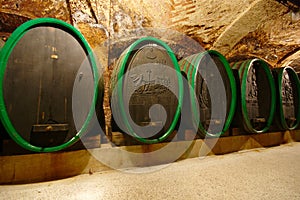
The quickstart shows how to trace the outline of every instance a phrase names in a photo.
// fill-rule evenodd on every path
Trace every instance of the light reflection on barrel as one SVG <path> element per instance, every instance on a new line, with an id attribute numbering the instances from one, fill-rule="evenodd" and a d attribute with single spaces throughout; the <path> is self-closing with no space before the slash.
<path id="1" fill-rule="evenodd" d="M 273 120 L 275 109 L 276 95 L 274 81 L 271 71 L 267 63 L 262 60 L 258 59 L 249 59 L 251 60 L 242 61 L 234 64 L 233 69 L 237 71 L 236 75 L 238 91 L 238 109 L 235 116 L 235 121 L 249 133 L 261 133 L 267 131 L 270 127 Z"/>
<path id="2" fill-rule="evenodd" d="M 165 140 L 174 130 L 180 115 L 180 110 L 182 102 L 183 87 L 181 73 L 175 56 L 171 49 L 165 43 L 158 39 L 151 37 L 146 37 L 138 40 L 133 43 L 123 52 L 114 68 L 111 80 L 111 97 L 115 91 L 117 102 L 111 108 L 119 108 L 119 112 L 113 112 L 113 123 L 112 127 L 113 131 L 119 130 L 132 136 L 137 140 L 144 143 L 155 143 Z M 129 108 L 129 113 L 125 112 L 127 105 Z M 115 87 L 121 82 L 121 86 Z M 153 107 L 153 113 L 149 112 Z M 129 99 L 128 103 L 126 99 Z"/>
<path id="3" fill-rule="evenodd" d="M 181 68 L 187 75 L 188 81 L 195 92 L 198 102 L 193 101 L 191 106 L 195 106 L 196 103 L 199 103 L 200 113 L 193 113 L 195 118 L 200 118 L 199 131 L 203 136 L 219 136 L 229 129 L 236 107 L 236 87 L 234 77 L 231 69 L 225 57 L 216 51 L 212 50 L 190 56 L 180 61 L 179 64 Z"/>
<path id="4" fill-rule="evenodd" d="M 275 81 L 277 93 L 277 99 L 278 101 L 277 106 L 276 121 L 275 121 L 281 130 L 292 130 L 298 127 L 300 119 L 300 82 L 298 77 L 296 73 L 293 68 L 289 67 L 279 68 L 273 69 L 273 74 Z"/>
<path id="5" fill-rule="evenodd" d="M 80 32 L 70 25 L 60 20 L 49 18 L 41 18 L 26 22 L 14 31 L 6 43 L 1 52 L 1 87 L 0 92 L 1 120 L 8 134 L 21 146 L 32 151 L 43 152 L 48 152 L 57 151 L 68 147 L 78 141 L 80 136 L 84 133 L 89 125 L 90 118 L 93 113 L 97 97 L 98 74 L 96 65 L 92 55 L 90 47 Z M 84 97 L 93 105 L 82 112 L 82 119 L 78 129 L 76 129 L 73 117 L 72 104 L 72 97 L 73 87 L 75 83 L 79 86 L 84 83 L 89 82 L 94 85 L 94 90 Z"/>

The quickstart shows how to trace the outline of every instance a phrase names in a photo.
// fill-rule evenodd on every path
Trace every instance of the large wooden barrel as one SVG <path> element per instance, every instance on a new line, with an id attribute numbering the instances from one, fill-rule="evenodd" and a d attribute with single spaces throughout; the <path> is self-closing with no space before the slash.
<path id="1" fill-rule="evenodd" d="M 11 35 L 1 51 L 0 62 L 1 68 L 0 73 L 0 113 L 1 121 L 7 132 L 13 140 L 21 146 L 29 150 L 39 152 L 48 152 L 57 151 L 68 147 L 78 141 L 80 137 L 87 131 L 91 118 L 94 114 L 98 93 L 98 70 L 90 47 L 85 39 L 79 31 L 69 24 L 59 20 L 50 18 L 40 18 L 26 22 L 16 29 Z M 75 84 L 81 90 L 79 95 L 81 99 L 74 99 Z M 74 119 L 74 109 L 81 115 L 76 123 Z M 82 101 L 90 101 L 86 104 Z M 86 88 L 89 84 L 90 88 Z"/>
<path id="2" fill-rule="evenodd" d="M 241 124 L 244 129 L 249 133 L 261 133 L 267 131 L 270 127 L 273 120 L 275 110 L 276 94 L 274 80 L 270 69 L 267 63 L 262 60 L 258 59 L 252 59 L 244 61 L 238 62 L 233 65 L 233 70 L 236 70 L 237 79 L 238 95 L 238 107 L 235 118 L 235 121 Z"/>
<path id="3" fill-rule="evenodd" d="M 281 68 L 276 68 L 272 70 L 275 82 L 277 94 L 277 105 L 275 121 L 278 127 L 283 130 L 292 130 L 298 127 L 300 120 L 300 82 L 298 77 L 296 73 L 293 68 L 289 67 L 285 67 Z"/>
<path id="4" fill-rule="evenodd" d="M 116 100 L 111 103 L 113 118 L 113 131 L 120 129 L 123 133 L 126 133 L 142 143 L 156 143 L 164 140 L 173 132 L 178 120 L 182 103 L 183 91 L 182 79 L 177 60 L 173 52 L 167 44 L 156 38 L 150 37 L 146 37 L 137 40 L 128 47 L 122 54 L 113 70 L 111 81 L 111 96 Z"/>
<path id="5" fill-rule="evenodd" d="M 236 88 L 234 76 L 229 64 L 224 56 L 216 51 L 211 50 L 190 56 L 180 61 L 179 64 L 181 68 L 187 75 L 188 81 L 194 91 L 190 94 L 195 94 L 198 100 L 200 113 L 196 113 L 195 105 L 196 106 L 195 98 L 191 97 L 192 105 L 195 119 L 197 117 L 199 124 L 199 131 L 206 136 L 219 136 L 228 130 L 234 115 L 236 106 Z"/>

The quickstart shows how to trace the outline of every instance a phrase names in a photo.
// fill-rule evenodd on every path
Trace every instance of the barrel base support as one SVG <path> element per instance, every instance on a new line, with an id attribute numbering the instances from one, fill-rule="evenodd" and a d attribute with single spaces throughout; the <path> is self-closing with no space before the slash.
<path id="1" fill-rule="evenodd" d="M 0 184 L 8 184 L 27 183 L 45 181 L 60 179 L 82 174 L 90 174 L 96 172 L 100 172 L 107 171 L 112 169 L 103 164 L 93 157 L 88 150 L 77 150 L 73 151 L 65 151 L 50 153 L 40 153 L 21 155 L 0 156 Z M 177 160 L 181 160 L 189 158 L 202 157 L 213 155 L 219 155 L 233 152 L 237 152 L 252 149 L 259 149 L 288 143 L 292 145 L 295 142 L 300 142 L 300 130 L 295 130 L 291 131 L 266 133 L 253 135 L 244 135 L 221 137 L 218 139 L 198 139 L 190 141 L 177 141 L 170 144 L 175 151 L 183 145 L 190 144 L 185 153 Z M 95 153 L 100 152 L 104 155 L 108 155 L 108 159 L 116 159 L 117 167 L 124 168 L 134 167 L 132 162 L 127 158 L 125 154 L 120 154 L 120 151 L 129 151 L 137 153 L 144 153 L 162 148 L 169 143 L 162 143 L 147 145 L 141 145 L 123 146 L 117 147 L 109 143 L 105 144 L 101 144 L 101 148 L 92 149 Z M 150 165 L 155 165 L 164 164 L 170 162 L 170 152 L 159 155 L 154 163 L 149 163 L 148 159 L 143 160 L 141 164 Z M 188 136 L 192 134 L 187 131 L 184 139 L 192 139 Z M 215 143 L 215 145 L 210 145 Z"/>

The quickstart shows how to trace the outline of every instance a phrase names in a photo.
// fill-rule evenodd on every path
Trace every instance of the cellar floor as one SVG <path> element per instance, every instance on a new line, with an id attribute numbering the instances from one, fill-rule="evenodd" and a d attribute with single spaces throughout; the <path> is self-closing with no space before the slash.
<path id="1" fill-rule="evenodd" d="M 30 184 L 18 185 L 4 185 L 0 186 L 0 199 L 107 199 L 223 199 L 300 199 L 300 143 L 294 142 L 289 144 L 268 148 L 260 148 L 223 155 L 205 157 L 188 159 L 173 163 L 169 165 L 163 165 L 158 168 L 154 167 L 150 167 L 134 170 L 131 169 L 130 172 L 113 170 L 95 173 L 81 175 L 70 178 L 54 181 Z"/>

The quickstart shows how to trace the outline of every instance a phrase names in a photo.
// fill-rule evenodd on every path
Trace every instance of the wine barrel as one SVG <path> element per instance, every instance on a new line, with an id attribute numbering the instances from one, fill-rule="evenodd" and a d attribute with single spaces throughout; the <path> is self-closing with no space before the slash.
<path id="1" fill-rule="evenodd" d="M 276 68 L 272 70 L 275 82 L 277 94 L 277 100 L 278 100 L 275 118 L 276 124 L 281 130 L 292 130 L 297 128 L 299 124 L 300 118 L 300 82 L 298 77 L 296 73 L 293 68 L 289 67 L 284 67 L 282 68 Z"/>
<path id="2" fill-rule="evenodd" d="M 98 95 L 98 71 L 95 60 L 90 47 L 85 39 L 79 31 L 69 24 L 60 20 L 49 18 L 39 18 L 27 22 L 18 27 L 11 35 L 1 51 L 0 60 L 0 110 L 0 115 L 1 121 L 7 132 L 14 141 L 21 146 L 29 150 L 39 152 L 51 152 L 60 150 L 68 147 L 78 141 L 83 134 L 87 131 L 91 118 L 94 114 L 95 107 Z M 73 101 L 75 86 L 83 88 L 80 95 L 82 99 L 77 99 Z M 73 115 L 75 110 L 83 116 L 76 123 Z M 80 102 L 84 98 L 89 103 Z M 90 85 L 90 90 L 86 86 Z"/>
<path id="3" fill-rule="evenodd" d="M 199 123 L 199 133 L 206 136 L 220 136 L 229 128 L 235 112 L 236 104 L 236 88 L 234 76 L 229 64 L 224 56 L 218 52 L 213 50 L 209 50 L 201 53 L 190 56 L 180 61 L 179 64 L 181 68 L 187 75 L 188 81 L 195 92 L 190 94 L 195 94 L 198 101 L 200 114 L 195 111 L 199 109 L 194 109 L 196 105 L 195 98 L 191 97 L 194 117 L 198 119 Z"/>
<path id="4" fill-rule="evenodd" d="M 135 41 L 122 53 L 116 65 L 113 70 L 110 89 L 112 98 L 111 104 L 113 117 L 112 126 L 113 131 L 118 130 L 131 136 L 142 143 L 156 143 L 165 140 L 173 131 L 179 118 L 183 95 L 183 87 L 181 74 L 176 57 L 168 45 L 159 39 L 151 37 L 145 37 Z"/>
<path id="5" fill-rule="evenodd" d="M 274 80 L 270 69 L 267 63 L 262 60 L 258 59 L 252 59 L 244 61 L 238 62 L 234 64 L 232 69 L 237 71 L 237 76 L 238 94 L 238 109 L 236 113 L 235 121 L 239 121 L 244 129 L 249 133 L 261 133 L 267 131 L 270 127 L 273 120 L 275 110 L 276 94 Z"/>

